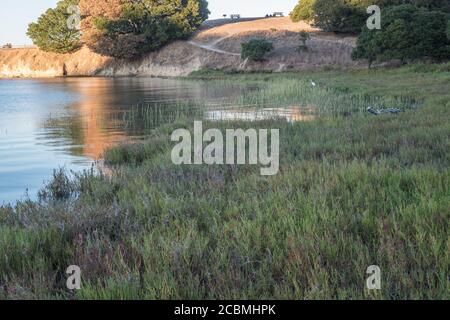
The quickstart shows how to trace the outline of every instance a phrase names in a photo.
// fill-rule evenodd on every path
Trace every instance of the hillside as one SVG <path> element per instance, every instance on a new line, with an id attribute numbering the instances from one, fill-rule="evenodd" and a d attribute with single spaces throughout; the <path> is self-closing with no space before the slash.
<path id="1" fill-rule="evenodd" d="M 314 69 L 326 66 L 336 66 L 347 68 L 359 66 L 351 58 L 351 54 L 355 41 L 353 37 L 339 37 L 333 34 L 323 33 L 303 22 L 297 23 L 292 23 L 288 17 L 280 18 L 256 19 L 224 24 L 223 20 L 217 23 L 210 21 L 188 41 L 177 41 L 172 43 L 160 50 L 135 61 L 118 60 L 98 55 L 85 48 L 73 54 L 62 54 L 46 53 L 34 48 L 5 50 L 0 50 L 0 77 L 49 77 L 66 75 L 71 76 L 181 76 L 200 69 L 206 68 L 249 71 L 258 70 L 278 71 Z M 260 63 L 241 61 L 240 54 L 240 48 L 241 42 L 255 37 L 268 39 L 274 43 L 274 51 L 268 55 L 267 61 Z M 308 31 L 312 33 L 311 39 L 308 43 L 308 50 L 299 54 L 297 50 L 299 41 L 296 33 L 302 30 Z"/>

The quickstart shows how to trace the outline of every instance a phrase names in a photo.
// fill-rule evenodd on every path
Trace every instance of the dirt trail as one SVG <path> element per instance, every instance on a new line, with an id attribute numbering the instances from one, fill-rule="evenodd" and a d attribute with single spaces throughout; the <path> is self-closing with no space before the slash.
<path id="1" fill-rule="evenodd" d="M 229 55 L 236 56 L 240 56 L 240 54 L 222 50 L 216 47 L 220 42 L 230 37 L 228 35 L 227 37 L 223 37 L 213 41 L 213 42 L 207 44 L 203 44 L 192 40 L 188 41 L 188 43 L 196 47 L 207 50 L 212 52 Z"/>
<path id="2" fill-rule="evenodd" d="M 284 17 L 280 18 L 274 18 L 262 19 L 219 25 L 219 26 L 199 31 L 192 40 L 188 41 L 188 43 L 196 47 L 220 54 L 235 56 L 240 56 L 240 53 L 233 52 L 222 49 L 216 46 L 223 41 L 243 33 L 271 31 L 288 31 L 297 32 L 302 31 L 317 32 L 319 29 L 314 28 L 304 22 L 296 23 L 292 22 L 288 17 Z"/>

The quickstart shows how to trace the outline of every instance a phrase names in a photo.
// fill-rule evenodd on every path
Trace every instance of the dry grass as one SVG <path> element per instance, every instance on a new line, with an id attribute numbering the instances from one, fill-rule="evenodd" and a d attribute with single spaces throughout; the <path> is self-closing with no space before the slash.
<path id="1" fill-rule="evenodd" d="M 313 32 L 319 32 L 320 30 L 311 26 L 305 22 L 293 23 L 289 17 L 283 17 L 281 18 L 274 18 L 260 19 L 252 21 L 238 22 L 224 25 L 198 32 L 195 37 L 197 39 L 215 37 L 219 38 L 224 37 L 237 35 L 242 33 L 253 32 L 259 32 L 270 31 L 274 29 L 281 31 L 285 31 L 298 32 L 302 31 Z"/>

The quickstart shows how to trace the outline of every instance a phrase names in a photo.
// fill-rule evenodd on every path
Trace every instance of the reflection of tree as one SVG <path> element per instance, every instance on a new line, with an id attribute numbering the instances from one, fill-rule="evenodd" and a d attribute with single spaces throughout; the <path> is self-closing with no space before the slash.
<path id="1" fill-rule="evenodd" d="M 50 140 L 59 141 L 67 147 L 68 141 L 70 141 L 69 146 L 67 149 L 71 154 L 78 155 L 83 155 L 93 159 L 99 159 L 105 149 L 123 140 L 125 136 L 119 131 L 113 129 L 116 125 L 114 121 L 110 119 L 112 112 L 109 108 L 114 97 L 107 92 L 114 91 L 107 80 L 91 78 L 93 79 L 65 79 L 63 85 L 66 90 L 77 93 L 80 98 L 77 102 L 71 104 L 66 107 L 70 115 L 58 118 L 49 119 L 45 123 L 46 134 Z"/>

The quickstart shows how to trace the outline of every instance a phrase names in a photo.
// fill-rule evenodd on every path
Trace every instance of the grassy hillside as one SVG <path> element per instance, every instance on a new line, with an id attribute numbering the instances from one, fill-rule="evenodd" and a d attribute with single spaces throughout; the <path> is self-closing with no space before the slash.
<path id="1" fill-rule="evenodd" d="M 283 18 L 259 19 L 251 21 L 242 21 L 204 28 L 187 41 L 176 41 L 159 50 L 134 61 L 119 60 L 93 53 L 86 47 L 72 54 L 65 54 L 47 53 L 35 48 L 0 50 L 0 78 L 29 77 L 49 77 L 62 76 L 66 73 L 70 76 L 133 76 L 137 75 L 152 76 L 184 76 L 194 71 L 206 68 L 211 68 L 227 70 L 260 70 L 277 71 L 315 69 L 325 66 L 344 68 L 365 67 L 364 63 L 355 62 L 351 58 L 351 53 L 355 45 L 355 37 L 338 37 L 332 34 L 322 33 L 303 22 L 299 23 L 294 23 L 287 17 Z M 250 38 L 266 38 L 274 43 L 275 50 L 269 55 L 267 60 L 261 63 L 242 62 L 240 55 L 241 43 Z M 299 40 L 297 31 L 305 30 L 312 33 L 311 39 L 308 43 L 308 50 L 298 53 Z"/>
<path id="2" fill-rule="evenodd" d="M 334 71 L 276 74 L 229 74 L 211 71 L 198 72 L 190 77 L 210 81 L 258 83 L 262 90 L 235 98 L 243 104 L 282 106 L 310 104 L 318 110 L 313 120 L 292 123 L 276 119 L 258 122 L 206 122 L 204 127 L 237 128 L 279 128 L 281 142 L 280 173 L 273 177 L 261 177 L 257 166 L 174 166 L 170 160 L 171 144 L 169 138 L 174 128 L 192 128 L 192 114 L 180 112 L 171 125 L 149 130 L 149 140 L 142 144 L 121 146 L 107 152 L 106 161 L 114 166 L 109 174 L 101 175 L 89 172 L 72 177 L 56 171 L 54 180 L 44 189 L 38 202 L 28 201 L 0 209 L 0 298 L 86 298 L 90 299 L 133 298 L 201 299 L 206 298 L 342 299 L 347 298 L 389 299 L 424 298 L 448 299 L 450 166 L 450 65 L 414 65 L 394 70 L 340 72 Z M 65 269 L 74 263 L 82 268 L 82 290 L 72 293 L 65 289 Z M 370 265 L 380 265 L 382 272 L 382 291 L 365 290 L 366 269 Z M 364 111 L 368 105 L 402 108 L 403 112 L 397 115 L 374 116 Z M 310 85 L 310 78 L 319 85 L 315 88 Z"/>

